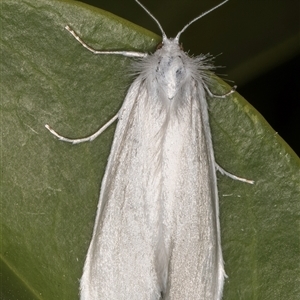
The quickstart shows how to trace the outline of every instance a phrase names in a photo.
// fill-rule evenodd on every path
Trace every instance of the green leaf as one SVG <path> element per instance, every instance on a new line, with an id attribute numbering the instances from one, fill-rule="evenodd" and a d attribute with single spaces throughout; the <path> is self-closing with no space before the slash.
<path id="1" fill-rule="evenodd" d="M 106 12 L 77 2 L 37 0 L 2 0 L 1 5 L 1 176 L 1 299 L 77 299 L 79 282 L 93 227 L 100 185 L 114 132 L 114 126 L 105 131 L 100 137 L 91 143 L 72 145 L 58 141 L 43 126 L 48 124 L 64 136 L 73 137 L 82 137 L 94 132 L 117 112 L 132 80 L 129 74 L 130 59 L 117 56 L 96 56 L 85 49 L 63 28 L 68 24 L 88 43 L 97 49 L 153 51 L 160 38 L 148 31 Z M 239 94 L 235 94 L 223 100 L 209 99 L 213 140 L 217 161 L 225 169 L 239 176 L 255 180 L 255 185 L 245 184 L 220 175 L 218 181 L 220 196 L 222 239 L 226 272 L 229 277 L 225 283 L 224 299 L 296 299 L 300 298 L 299 283 L 299 228 L 297 221 L 299 214 L 299 159 L 284 141 L 275 133 L 261 116 Z"/>

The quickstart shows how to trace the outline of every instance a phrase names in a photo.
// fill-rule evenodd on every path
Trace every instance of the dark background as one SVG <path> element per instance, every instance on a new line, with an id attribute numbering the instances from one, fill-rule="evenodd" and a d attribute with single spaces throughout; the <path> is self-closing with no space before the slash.
<path id="1" fill-rule="evenodd" d="M 300 154 L 299 122 L 300 108 L 299 77 L 300 55 L 300 0 L 231 0 L 223 6 L 212 12 L 189 27 L 181 37 L 184 49 L 191 54 L 210 53 L 217 56 L 215 65 L 227 67 L 217 70 L 217 73 L 228 75 L 224 78 L 235 82 L 238 86 L 238 92 L 246 98 L 264 117 L 270 124 L 298 155 Z M 140 0 L 159 21 L 169 37 L 175 36 L 182 27 L 195 17 L 223 1 L 215 0 Z M 141 8 L 134 0 L 84 0 L 84 2 L 108 11 L 161 35 L 156 24 Z"/>

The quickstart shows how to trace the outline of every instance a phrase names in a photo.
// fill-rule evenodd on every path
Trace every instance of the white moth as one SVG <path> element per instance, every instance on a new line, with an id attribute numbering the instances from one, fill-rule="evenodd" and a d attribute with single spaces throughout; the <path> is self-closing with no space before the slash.
<path id="1" fill-rule="evenodd" d="M 204 55 L 192 58 L 183 52 L 179 44 L 180 36 L 190 24 L 228 1 L 225 1 L 194 19 L 181 30 L 174 39 L 168 39 L 160 24 L 146 8 L 136 0 L 158 25 L 162 33 L 162 47 L 151 55 L 138 52 L 120 51 L 98 51 L 85 44 L 69 26 L 65 28 L 86 48 L 96 54 L 116 54 L 140 59 L 133 65 L 139 74 L 129 89 L 121 109 L 112 119 L 93 135 L 80 139 L 69 139 L 62 136 L 46 125 L 47 129 L 62 141 L 77 143 L 93 140 L 118 118 L 118 122 L 110 155 L 101 187 L 101 191 L 92 239 L 88 251 L 80 284 L 81 299 L 86 300 L 107 299 L 111 300 L 148 299 L 190 299 L 213 300 L 221 299 L 225 273 L 223 263 L 220 236 L 219 211 L 216 170 L 233 178 L 246 182 L 252 182 L 228 173 L 216 164 L 211 138 L 206 98 L 206 94 L 213 97 L 224 98 L 235 90 L 219 96 L 212 94 L 208 87 L 214 79 L 206 71 L 214 68 Z"/>

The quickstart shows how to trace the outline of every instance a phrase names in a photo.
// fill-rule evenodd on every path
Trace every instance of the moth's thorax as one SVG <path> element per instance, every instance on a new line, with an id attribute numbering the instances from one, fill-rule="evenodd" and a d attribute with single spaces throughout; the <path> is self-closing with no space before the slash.
<path id="1" fill-rule="evenodd" d="M 165 39 L 161 48 L 157 50 L 156 54 L 158 57 L 157 65 L 155 70 L 157 83 L 159 84 L 169 100 L 173 99 L 181 88 L 186 79 L 187 75 L 186 63 L 185 62 L 187 57 L 180 47 L 177 40 L 173 39 Z"/>

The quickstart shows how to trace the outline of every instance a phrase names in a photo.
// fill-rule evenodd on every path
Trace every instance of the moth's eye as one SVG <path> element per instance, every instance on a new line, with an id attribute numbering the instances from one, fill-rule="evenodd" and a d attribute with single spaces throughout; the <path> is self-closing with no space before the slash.
<path id="1" fill-rule="evenodd" d="M 163 42 L 162 42 L 158 44 L 156 48 L 156 50 L 161 49 L 163 46 Z"/>

